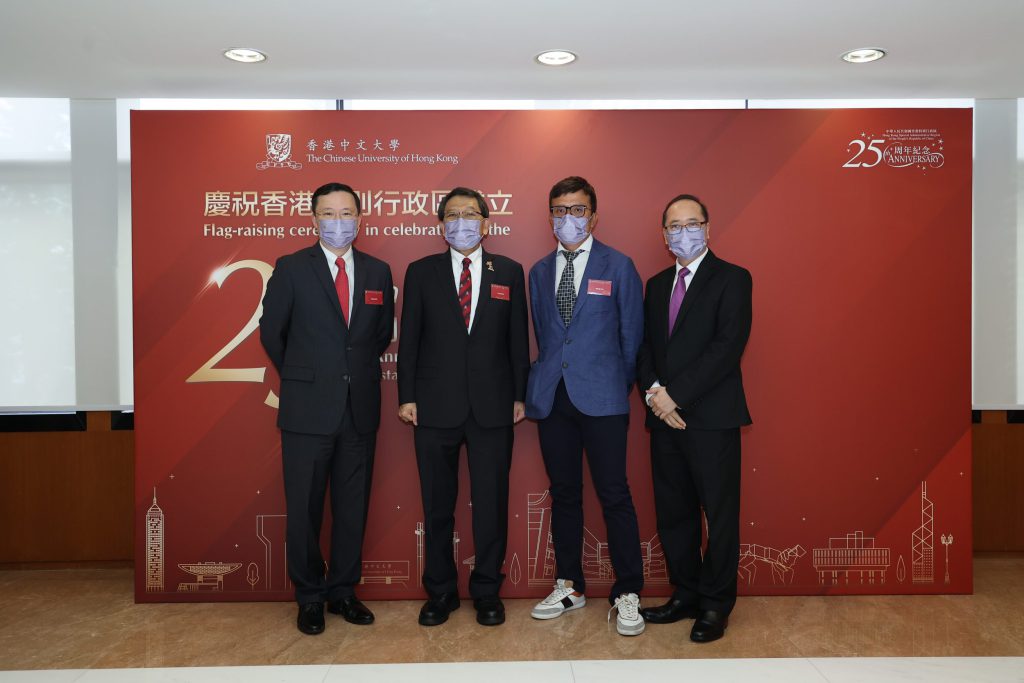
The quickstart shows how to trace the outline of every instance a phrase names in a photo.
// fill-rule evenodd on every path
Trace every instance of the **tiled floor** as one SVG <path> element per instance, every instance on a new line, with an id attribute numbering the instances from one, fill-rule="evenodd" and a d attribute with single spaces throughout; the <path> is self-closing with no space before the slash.
<path id="1" fill-rule="evenodd" d="M 700 646 L 687 640 L 690 621 L 672 625 L 649 625 L 644 635 L 630 639 L 617 635 L 600 600 L 552 622 L 535 621 L 528 614 L 533 601 L 507 601 L 508 622 L 497 628 L 479 627 L 468 603 L 443 626 L 425 629 L 415 622 L 420 603 L 408 601 L 368 603 L 378 616 L 375 625 L 357 628 L 330 614 L 326 633 L 315 637 L 303 636 L 294 627 L 295 605 L 280 603 L 133 604 L 131 570 L 1 571 L 0 581 L 0 670 L 67 670 L 36 679 L 29 673 L 0 674 L 0 680 L 351 680 L 488 680 L 522 680 L 629 681 L 648 670 L 654 675 L 668 667 L 676 679 L 721 667 L 722 680 L 880 680 L 876 674 L 901 670 L 900 680 L 1024 680 L 1024 661 L 1004 657 L 1024 657 L 1024 557 L 989 557 L 975 559 L 975 596 L 741 597 L 724 640 Z M 345 667 L 340 664 L 504 662 L 481 667 Z M 997 659 L 914 660 L 921 657 Z M 974 677 L 956 678 L 960 671 L 971 671 Z M 245 667 L 208 669 L 175 667 Z"/>

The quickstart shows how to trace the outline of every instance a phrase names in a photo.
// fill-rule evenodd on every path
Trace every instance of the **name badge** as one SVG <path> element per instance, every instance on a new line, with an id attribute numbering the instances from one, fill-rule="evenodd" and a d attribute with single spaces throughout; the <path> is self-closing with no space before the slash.
<path id="1" fill-rule="evenodd" d="M 510 292 L 509 287 L 504 285 L 492 284 L 491 287 L 491 298 L 506 301 L 510 301 Z"/>
<path id="2" fill-rule="evenodd" d="M 366 290 L 364 294 L 364 302 L 368 305 L 383 305 L 383 295 L 382 291 L 376 291 Z"/>
<path id="3" fill-rule="evenodd" d="M 612 292 L 612 281 L 608 280 L 602 280 L 588 279 L 587 293 L 588 295 L 611 296 Z"/>

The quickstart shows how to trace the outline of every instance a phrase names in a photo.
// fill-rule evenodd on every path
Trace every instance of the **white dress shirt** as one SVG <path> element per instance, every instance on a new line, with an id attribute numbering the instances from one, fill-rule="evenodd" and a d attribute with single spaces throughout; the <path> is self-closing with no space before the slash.
<path id="1" fill-rule="evenodd" d="M 354 265 L 353 250 L 351 246 L 341 257 L 345 265 L 345 270 L 348 280 L 348 285 L 349 298 L 348 302 L 349 320 L 351 320 L 354 292 Z M 336 263 L 337 256 L 326 247 L 322 241 L 319 243 L 327 259 L 332 281 L 337 279 L 338 267 Z"/>
<path id="2" fill-rule="evenodd" d="M 573 259 L 574 277 L 574 288 L 578 297 L 584 273 L 592 249 L 593 241 L 592 235 L 588 235 L 587 239 L 577 248 L 577 252 L 583 251 Z M 561 252 L 565 249 L 560 243 L 556 252 L 555 265 L 555 291 L 556 297 L 558 288 L 567 261 Z"/>
<path id="3" fill-rule="evenodd" d="M 455 287 L 458 293 L 462 274 L 464 258 L 469 258 L 471 262 L 469 268 L 471 279 L 471 297 L 470 322 L 467 333 L 471 330 L 476 314 L 480 290 L 482 254 L 482 248 L 479 244 L 474 252 L 466 256 L 452 248 L 450 250 Z"/>

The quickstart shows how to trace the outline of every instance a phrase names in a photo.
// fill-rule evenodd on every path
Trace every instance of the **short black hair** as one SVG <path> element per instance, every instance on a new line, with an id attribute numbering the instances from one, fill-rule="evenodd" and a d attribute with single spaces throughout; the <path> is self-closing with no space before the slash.
<path id="1" fill-rule="evenodd" d="M 438 206 L 437 211 L 438 220 L 443 222 L 447 203 L 451 198 L 461 196 L 475 198 L 479 206 L 480 212 L 484 218 L 489 217 L 489 210 L 482 194 L 475 190 L 464 187 L 456 187 L 450 191 L 443 197 Z"/>
<path id="2" fill-rule="evenodd" d="M 549 193 L 549 203 L 556 198 L 560 196 L 581 191 L 588 195 L 591 205 L 590 207 L 592 212 L 597 212 L 597 198 L 595 189 L 587 180 L 579 176 L 570 176 L 559 181 L 552 187 Z"/>
<path id="3" fill-rule="evenodd" d="M 314 191 L 311 198 L 311 212 L 315 214 L 318 200 L 321 196 L 336 192 L 346 192 L 353 196 L 357 209 L 357 213 L 361 214 L 361 201 L 359 195 L 353 188 L 346 184 L 333 182 L 321 186 Z"/>
<path id="4" fill-rule="evenodd" d="M 692 201 L 699 205 L 703 215 L 705 223 L 709 221 L 709 213 L 704 203 L 697 197 L 691 194 L 680 194 L 670 200 L 663 211 L 662 226 L 664 227 L 667 217 L 667 213 L 670 207 L 676 203 L 685 200 Z"/>

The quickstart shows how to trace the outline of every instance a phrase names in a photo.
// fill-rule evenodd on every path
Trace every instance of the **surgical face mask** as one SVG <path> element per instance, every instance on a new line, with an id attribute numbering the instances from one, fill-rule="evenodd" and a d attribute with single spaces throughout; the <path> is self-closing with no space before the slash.
<path id="1" fill-rule="evenodd" d="M 707 244 L 707 237 L 705 229 L 702 228 L 691 232 L 689 229 L 684 228 L 678 234 L 667 234 L 668 244 L 669 248 L 676 257 L 685 261 L 691 260 L 701 253 L 705 248 Z"/>
<path id="2" fill-rule="evenodd" d="M 355 239 L 358 227 L 358 219 L 353 218 L 351 219 L 319 219 L 319 229 L 321 239 L 329 246 L 336 249 L 344 248 L 350 245 Z"/>
<path id="3" fill-rule="evenodd" d="M 555 235 L 562 244 L 576 244 L 585 240 L 587 236 L 587 229 L 590 218 L 584 217 L 578 217 L 567 213 L 565 216 L 553 218 L 553 226 Z"/>
<path id="4" fill-rule="evenodd" d="M 482 238 L 481 231 L 481 220 L 473 220 L 461 217 L 457 219 L 445 222 L 445 240 L 455 249 L 460 251 L 473 249 L 479 244 Z"/>

